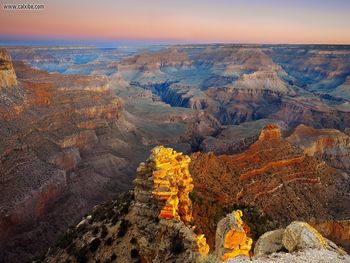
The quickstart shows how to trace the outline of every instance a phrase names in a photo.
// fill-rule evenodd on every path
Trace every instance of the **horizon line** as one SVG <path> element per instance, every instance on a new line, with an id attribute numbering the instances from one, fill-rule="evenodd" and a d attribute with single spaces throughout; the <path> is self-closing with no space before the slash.
<path id="1" fill-rule="evenodd" d="M 72 41 L 73 43 L 64 43 L 72 40 L 65 41 L 61 44 L 59 40 L 58 43 L 44 43 L 47 42 L 56 42 L 49 40 L 43 40 L 42 39 L 43 43 L 25 43 L 25 41 L 12 41 L 15 43 L 5 43 L 8 42 L 13 42 L 11 41 L 4 41 L 0 40 L 0 47 L 4 48 L 13 47 L 39 47 L 79 47 L 102 48 L 112 48 L 132 46 L 138 45 L 139 46 L 185 46 L 218 45 L 230 45 L 261 46 L 350 46 L 350 43 L 282 43 L 265 43 L 243 42 L 200 42 L 176 43 L 163 43 L 160 41 L 159 43 L 146 40 L 117 40 L 121 42 L 112 44 L 107 42 L 114 42 L 112 41 L 86 41 L 86 44 L 82 43 L 75 43 L 73 42 L 81 42 L 78 40 Z"/>

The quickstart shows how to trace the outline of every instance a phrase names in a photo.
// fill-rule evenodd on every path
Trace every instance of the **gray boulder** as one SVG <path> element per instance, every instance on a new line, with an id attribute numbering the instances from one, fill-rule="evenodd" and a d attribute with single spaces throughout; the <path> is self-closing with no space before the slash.
<path id="1" fill-rule="evenodd" d="M 283 233 L 284 235 L 284 229 L 280 229 L 276 230 L 267 232 L 260 237 L 256 243 L 254 249 L 254 257 L 257 258 L 274 253 L 280 251 L 284 249 L 284 247 L 282 243 Z"/>

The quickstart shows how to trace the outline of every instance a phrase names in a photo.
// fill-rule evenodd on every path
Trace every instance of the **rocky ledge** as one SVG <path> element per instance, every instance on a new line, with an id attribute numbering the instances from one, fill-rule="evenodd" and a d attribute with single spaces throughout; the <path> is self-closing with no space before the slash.
<path id="1" fill-rule="evenodd" d="M 40 261 L 45 262 L 116 262 L 169 263 L 178 262 L 185 263 L 196 262 L 200 263 L 209 262 L 248 262 L 252 260 L 264 260 L 258 262 L 267 262 L 271 254 L 277 253 L 279 257 L 290 256 L 299 258 L 298 253 L 307 253 L 311 249 L 315 249 L 320 253 L 331 255 L 340 262 L 345 262 L 350 258 L 344 251 L 332 242 L 324 237 L 315 229 L 307 223 L 296 221 L 289 224 L 286 228 L 267 232 L 258 239 L 255 243 L 251 236 L 252 232 L 250 228 L 242 219 L 243 214 L 241 210 L 235 210 L 223 217 L 216 225 L 216 233 L 208 238 L 215 239 L 215 247 L 209 247 L 204 236 L 196 225 L 192 215 L 193 211 L 190 195 L 194 187 L 189 170 L 190 158 L 169 148 L 160 147 L 152 149 L 151 154 L 145 163 L 141 163 L 137 170 L 134 182 L 134 190 L 122 195 L 116 200 L 97 207 L 92 214 L 85 216 L 77 226 L 71 228 L 59 241 L 56 247 L 51 248 Z M 276 127 L 271 125 L 264 132 L 262 138 L 273 140 L 278 138 L 279 134 Z"/>

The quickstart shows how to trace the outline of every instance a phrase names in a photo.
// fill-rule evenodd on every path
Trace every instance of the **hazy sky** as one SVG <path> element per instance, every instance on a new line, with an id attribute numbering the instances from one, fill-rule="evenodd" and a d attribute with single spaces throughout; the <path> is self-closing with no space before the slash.
<path id="1" fill-rule="evenodd" d="M 38 41 L 91 41 L 110 42 L 124 40 L 135 41 L 187 43 L 198 42 L 272 43 L 325 43 L 350 44 L 350 0 L 199 0 L 99 0 L 95 1 L 77 0 L 64 0 L 56 1 L 38 0 L 26 1 L 0 0 L 1 5 L 0 16 L 0 43 L 9 40 L 33 42 Z M 4 4 L 15 4 L 22 3 L 45 4 L 45 9 L 40 11 L 9 11 L 3 10 Z"/>

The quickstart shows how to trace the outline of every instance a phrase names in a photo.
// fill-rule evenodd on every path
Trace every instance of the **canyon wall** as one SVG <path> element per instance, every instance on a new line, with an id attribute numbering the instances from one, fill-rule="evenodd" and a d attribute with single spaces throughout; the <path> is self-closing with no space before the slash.
<path id="1" fill-rule="evenodd" d="M 0 49 L 0 88 L 12 87 L 13 86 L 17 85 L 17 80 L 16 75 L 14 71 L 10 55 L 4 49 Z"/>

